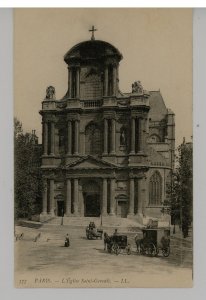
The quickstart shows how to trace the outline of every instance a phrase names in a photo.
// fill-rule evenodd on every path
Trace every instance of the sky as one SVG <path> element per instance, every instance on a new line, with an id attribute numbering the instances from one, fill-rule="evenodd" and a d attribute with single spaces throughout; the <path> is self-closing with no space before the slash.
<path id="1" fill-rule="evenodd" d="M 89 30 L 93 24 L 98 30 L 94 33 L 97 40 L 103 40 L 112 44 L 119 49 L 123 56 L 119 69 L 120 83 L 120 91 L 125 92 L 131 92 L 131 84 L 137 80 L 141 81 L 144 89 L 151 91 L 159 89 L 165 101 L 166 106 L 174 111 L 176 123 L 176 147 L 182 142 L 183 137 L 190 142 L 192 134 L 192 9 L 140 9 L 136 8 L 122 9 L 103 9 L 97 8 L 93 9 L 85 8 L 74 9 L 68 8 L 64 9 L 38 8 L 23 9 L 15 9 L 14 20 L 14 114 L 22 123 L 25 133 L 35 128 L 41 142 L 41 117 L 39 113 L 47 86 L 52 85 L 56 88 L 56 98 L 60 99 L 64 96 L 67 90 L 68 75 L 67 66 L 63 59 L 64 54 L 77 43 L 90 39 L 91 35 Z"/>

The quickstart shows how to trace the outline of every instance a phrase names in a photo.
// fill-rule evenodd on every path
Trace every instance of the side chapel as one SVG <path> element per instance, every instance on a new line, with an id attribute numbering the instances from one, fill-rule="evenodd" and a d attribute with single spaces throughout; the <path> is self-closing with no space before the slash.
<path id="1" fill-rule="evenodd" d="M 57 216 L 74 217 L 78 216 L 85 217 L 116 217 L 136 219 L 139 223 L 143 223 L 144 218 L 160 218 L 162 214 L 163 201 L 168 197 L 167 186 L 171 184 L 171 171 L 174 167 L 175 129 L 174 113 L 166 107 L 160 91 L 145 91 L 139 80 L 134 82 L 129 93 L 121 92 L 119 86 L 119 64 L 123 57 L 119 50 L 109 43 L 101 40 L 95 40 L 93 27 L 91 40 L 82 42 L 72 47 L 64 56 L 64 60 L 68 68 L 68 85 L 66 95 L 61 99 L 55 99 L 55 88 L 51 86 L 47 88 L 41 111 L 43 130 L 43 152 L 41 168 L 43 173 L 43 191 L 41 221 Z"/>

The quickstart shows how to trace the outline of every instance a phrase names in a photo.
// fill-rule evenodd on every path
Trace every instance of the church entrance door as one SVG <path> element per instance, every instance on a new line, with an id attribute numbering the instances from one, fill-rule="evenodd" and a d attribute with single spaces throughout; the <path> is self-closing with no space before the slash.
<path id="1" fill-rule="evenodd" d="M 57 201 L 57 216 L 63 216 L 64 214 L 64 201 Z"/>
<path id="2" fill-rule="evenodd" d="M 99 217 L 100 215 L 100 206 L 99 195 L 97 194 L 89 194 L 85 196 L 85 217 Z"/>

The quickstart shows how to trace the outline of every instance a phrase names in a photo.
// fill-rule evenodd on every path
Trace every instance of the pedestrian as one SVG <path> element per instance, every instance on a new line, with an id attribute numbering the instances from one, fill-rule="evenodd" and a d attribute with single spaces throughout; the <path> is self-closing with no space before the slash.
<path id="1" fill-rule="evenodd" d="M 67 234 L 65 238 L 65 242 L 64 246 L 67 247 L 71 246 L 70 245 L 69 235 Z"/>

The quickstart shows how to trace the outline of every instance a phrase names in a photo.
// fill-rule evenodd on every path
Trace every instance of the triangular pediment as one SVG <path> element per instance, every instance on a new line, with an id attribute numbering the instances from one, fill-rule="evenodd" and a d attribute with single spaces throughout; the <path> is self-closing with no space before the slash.
<path id="1" fill-rule="evenodd" d="M 87 156 L 82 158 L 72 163 L 67 165 L 66 168 L 79 169 L 89 169 L 112 168 L 116 166 L 103 160 L 89 155 Z"/>

